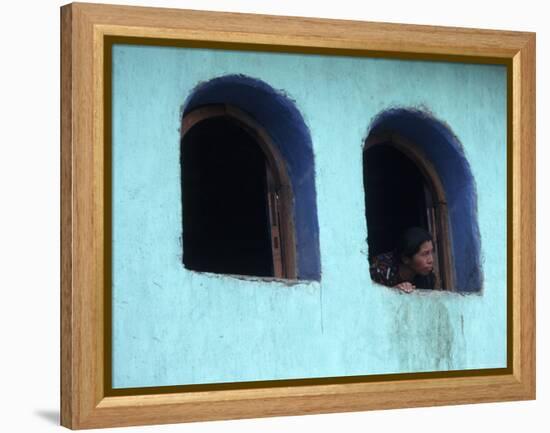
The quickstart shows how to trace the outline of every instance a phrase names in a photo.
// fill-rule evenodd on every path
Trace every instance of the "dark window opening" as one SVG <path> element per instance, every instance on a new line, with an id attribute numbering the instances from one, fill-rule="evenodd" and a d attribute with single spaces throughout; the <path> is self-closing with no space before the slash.
<path id="1" fill-rule="evenodd" d="M 369 255 L 377 255 L 392 250 L 397 243 L 401 233 L 409 227 L 418 226 L 428 229 L 426 214 L 425 184 L 421 173 L 412 161 L 395 148 L 387 145 L 383 146 L 373 146 L 365 152 L 364 176 L 365 188 L 365 202 L 367 215 Z"/>
<path id="2" fill-rule="evenodd" d="M 444 252 L 439 234 L 442 225 L 438 218 L 440 213 L 436 205 L 438 201 L 433 192 L 433 188 L 427 178 L 415 162 L 391 143 L 368 146 L 363 155 L 363 171 L 366 216 L 368 231 L 369 262 L 374 256 L 392 251 L 396 248 L 400 236 L 407 228 L 416 226 L 424 228 L 432 234 L 434 249 L 434 266 L 435 288 L 444 288 L 446 284 L 446 277 L 443 271 L 443 257 L 438 257 Z"/>
<path id="3" fill-rule="evenodd" d="M 211 117 L 228 117 L 236 122 L 257 142 L 265 155 L 273 182 L 272 201 L 278 210 L 271 215 L 278 217 L 278 227 L 272 226 L 272 234 L 274 278 L 282 278 L 288 280 L 321 281 L 321 269 L 317 209 L 314 154 L 310 131 L 300 111 L 284 91 L 275 89 L 263 80 L 240 74 L 222 76 L 199 82 L 186 99 L 182 107 L 181 138 L 185 136 L 197 123 Z"/>
<path id="4" fill-rule="evenodd" d="M 276 205 L 272 204 L 270 213 L 269 197 L 276 199 L 270 188 L 273 176 L 268 167 L 264 153 L 254 138 L 232 118 L 226 116 L 208 118 L 197 123 L 183 136 L 181 156 L 182 162 L 183 226 L 183 262 L 188 269 L 207 272 L 260 276 L 277 276 L 276 267 L 280 257 L 274 256 L 272 248 L 279 247 L 279 239 L 273 236 L 272 225 L 277 226 L 277 221 L 271 222 L 277 215 Z"/>

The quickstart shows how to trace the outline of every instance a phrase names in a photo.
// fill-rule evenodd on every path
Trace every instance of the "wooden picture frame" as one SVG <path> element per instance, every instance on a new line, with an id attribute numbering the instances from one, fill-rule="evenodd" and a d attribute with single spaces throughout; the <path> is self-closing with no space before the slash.
<path id="1" fill-rule="evenodd" d="M 61 401 L 61 424 L 72 429 L 92 428 L 351 411 L 535 399 L 535 34 L 531 33 L 240 14 L 75 3 L 61 7 Z M 347 377 L 331 380 L 291 380 L 165 388 L 162 392 L 116 392 L 107 386 L 110 369 L 106 336 L 110 328 L 106 286 L 110 258 L 105 243 L 111 210 L 106 182 L 106 152 L 104 147 L 110 108 L 104 103 L 106 56 L 109 41 L 130 37 L 153 43 L 160 41 L 178 46 L 213 46 L 232 49 L 347 55 L 497 64 L 506 65 L 508 73 L 508 294 L 508 366 L 503 369 Z"/>

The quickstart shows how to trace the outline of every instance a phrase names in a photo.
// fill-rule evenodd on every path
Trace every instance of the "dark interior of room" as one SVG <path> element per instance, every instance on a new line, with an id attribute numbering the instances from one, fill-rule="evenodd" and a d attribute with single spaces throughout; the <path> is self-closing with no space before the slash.
<path id="1" fill-rule="evenodd" d="M 384 144 L 370 147 L 364 153 L 363 160 L 366 219 L 367 219 L 368 233 L 369 259 L 374 256 L 394 249 L 402 232 L 411 226 L 419 226 L 427 229 L 426 200 L 424 186 L 424 179 L 420 171 L 411 159 L 393 146 Z"/>
<path id="2" fill-rule="evenodd" d="M 270 229 L 266 199 L 266 162 L 264 154 L 257 142 L 235 121 L 226 117 L 216 117 L 201 121 L 190 129 L 183 138 L 181 148 L 183 232 L 183 262 L 187 269 L 219 273 L 258 276 L 273 276 L 273 263 L 271 247 Z"/>

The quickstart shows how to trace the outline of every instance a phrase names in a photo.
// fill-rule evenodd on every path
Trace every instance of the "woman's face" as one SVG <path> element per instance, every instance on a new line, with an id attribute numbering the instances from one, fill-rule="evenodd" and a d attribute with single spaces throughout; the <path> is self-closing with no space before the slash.
<path id="1" fill-rule="evenodd" d="M 410 258 L 405 258 L 405 264 L 411 268 L 415 273 L 425 276 L 431 273 L 433 269 L 433 245 L 432 241 L 426 241 L 422 243 L 418 252 Z"/>

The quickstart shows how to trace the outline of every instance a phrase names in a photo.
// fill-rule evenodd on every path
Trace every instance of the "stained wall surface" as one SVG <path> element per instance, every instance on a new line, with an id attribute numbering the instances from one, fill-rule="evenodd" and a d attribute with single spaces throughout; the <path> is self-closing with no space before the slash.
<path id="1" fill-rule="evenodd" d="M 505 66 L 304 55 L 118 45 L 113 47 L 113 141 L 112 147 L 113 251 L 113 387 L 118 388 L 467 369 L 506 367 L 506 73 Z M 318 222 L 320 281 L 303 281 L 296 284 L 194 272 L 183 268 L 181 243 L 180 122 L 185 103 L 199 84 L 228 75 L 241 75 L 260 80 L 285 95 L 302 115 L 311 136 Z M 469 294 L 419 291 L 409 296 L 371 282 L 368 269 L 362 159 L 363 145 L 372 121 L 383 111 L 398 107 L 424 110 L 448 125 L 462 145 L 477 187 L 477 215 L 479 227 L 483 284 L 481 292 Z"/>

